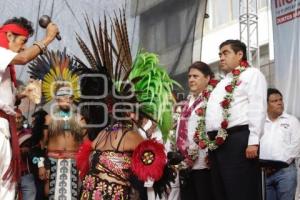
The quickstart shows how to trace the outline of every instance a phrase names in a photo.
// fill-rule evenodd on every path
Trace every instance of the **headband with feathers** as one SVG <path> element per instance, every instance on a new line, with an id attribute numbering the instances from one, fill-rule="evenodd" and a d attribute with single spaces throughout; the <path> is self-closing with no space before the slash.
<path id="1" fill-rule="evenodd" d="M 42 94 L 43 92 L 42 104 L 48 103 L 54 98 L 55 94 L 59 87 L 65 85 L 72 88 L 73 98 L 75 102 L 79 102 L 80 96 L 80 91 L 78 83 L 79 81 L 79 76 L 73 71 L 78 68 L 78 64 L 75 59 L 66 54 L 66 48 L 63 52 L 57 51 L 49 51 L 42 55 L 38 57 L 30 63 L 28 73 L 30 74 L 31 78 L 35 79 L 42 80 Z"/>

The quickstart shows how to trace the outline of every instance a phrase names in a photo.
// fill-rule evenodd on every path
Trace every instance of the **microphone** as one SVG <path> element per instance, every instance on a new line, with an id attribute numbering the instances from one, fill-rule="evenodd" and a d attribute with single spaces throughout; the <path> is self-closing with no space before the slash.
<path id="1" fill-rule="evenodd" d="M 47 27 L 50 22 L 51 24 L 51 19 L 48 15 L 44 15 L 42 16 L 41 16 L 39 20 L 39 24 L 42 28 L 46 28 Z M 59 33 L 57 33 L 56 38 L 57 40 L 61 40 L 61 35 L 60 37 Z"/>

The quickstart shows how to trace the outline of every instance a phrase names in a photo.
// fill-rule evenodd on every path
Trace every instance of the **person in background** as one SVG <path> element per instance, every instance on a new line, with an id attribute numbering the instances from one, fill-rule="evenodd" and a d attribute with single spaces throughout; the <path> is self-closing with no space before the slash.
<path id="1" fill-rule="evenodd" d="M 205 109 L 207 99 L 204 97 L 206 89 L 211 79 L 213 79 L 214 75 L 210 68 L 205 62 L 197 61 L 190 66 L 188 70 L 188 81 L 190 93 L 183 107 L 179 120 L 177 130 L 177 147 L 183 156 L 184 157 L 183 168 L 179 172 L 181 200 L 200 199 L 212 200 L 212 194 L 210 170 L 206 161 L 207 159 L 207 149 L 200 149 L 195 140 L 198 136 L 196 135 L 200 122 L 203 117 L 204 112 L 199 113 L 198 111 Z"/>
<path id="2" fill-rule="evenodd" d="M 207 135 L 203 135 L 201 142 L 208 146 L 209 150 L 209 159 L 211 163 L 211 169 L 213 189 L 216 200 L 256 200 L 260 198 L 260 171 L 258 163 L 258 151 L 260 138 L 263 132 L 263 126 L 265 121 L 266 111 L 266 97 L 267 85 L 264 75 L 256 68 L 250 67 L 247 61 L 247 48 L 245 44 L 239 40 L 227 40 L 219 45 L 220 69 L 225 73 L 225 77 L 219 82 L 211 93 L 208 101 L 205 120 Z"/>
<path id="3" fill-rule="evenodd" d="M 266 160 L 279 161 L 286 163 L 286 166 L 282 167 L 270 166 L 265 169 L 267 178 L 266 179 L 266 192 L 267 200 L 294 200 L 297 183 L 297 171 L 295 163 L 296 159 L 298 159 L 300 155 L 300 124 L 297 118 L 284 112 L 284 106 L 283 97 L 280 91 L 273 88 L 269 88 L 267 94 L 267 105 L 268 105 L 266 121 L 264 127 L 264 133 L 260 141 L 260 159 Z"/>
<path id="4" fill-rule="evenodd" d="M 170 186 L 171 186 L 170 190 L 168 194 L 168 200 L 180 200 L 180 189 L 179 174 L 179 170 L 178 170 L 180 162 L 181 162 L 183 157 L 181 155 L 178 151 L 176 145 L 176 131 L 181 112 L 185 101 L 182 99 L 177 98 L 173 97 L 175 98 L 177 103 L 174 107 L 173 116 L 173 128 L 170 132 L 170 137 L 166 144 L 165 145 L 166 149 L 168 152 L 168 158 L 176 158 L 176 162 L 172 163 L 171 163 L 177 174 L 174 182 L 171 182 Z"/>
<path id="5" fill-rule="evenodd" d="M 45 119 L 48 114 L 45 110 L 41 109 L 32 114 L 32 128 L 31 149 L 31 154 L 30 152 L 31 157 L 31 161 L 33 164 L 33 172 L 35 180 L 35 182 L 37 190 L 36 200 L 42 200 L 47 199 L 47 198 L 44 192 L 45 185 L 45 181 L 46 177 L 45 176 L 46 172 L 44 167 L 43 167 L 46 156 L 48 135 L 48 130 L 47 132 L 48 126 L 44 124 L 46 119 Z M 46 166 L 48 162 L 46 160 L 45 164 Z"/>
<path id="6" fill-rule="evenodd" d="M 20 191 L 22 199 L 25 200 L 32 200 L 36 198 L 36 189 L 33 172 L 32 165 L 30 158 L 31 138 L 32 136 L 30 128 L 24 127 L 28 124 L 24 125 L 25 119 L 20 109 L 16 109 L 16 124 L 17 128 L 18 140 L 20 148 L 21 158 L 21 166 L 20 164 L 21 172 L 21 178 L 19 191 Z"/>
<path id="7" fill-rule="evenodd" d="M 138 131 L 142 137 L 146 140 L 147 139 L 153 139 L 163 144 L 162 134 L 158 127 L 156 123 L 151 120 L 146 118 L 143 118 L 139 121 L 141 121 L 141 124 L 139 129 L 138 130 Z M 144 183 L 144 186 L 147 190 L 147 199 L 154 199 L 152 200 L 159 199 L 157 200 L 161 199 L 157 196 L 155 196 L 155 193 L 153 188 L 153 184 L 154 182 L 150 180 L 149 180 Z M 143 188 L 141 188 L 140 193 L 140 197 L 143 192 Z M 165 198 L 163 197 L 162 197 L 163 199 Z"/>

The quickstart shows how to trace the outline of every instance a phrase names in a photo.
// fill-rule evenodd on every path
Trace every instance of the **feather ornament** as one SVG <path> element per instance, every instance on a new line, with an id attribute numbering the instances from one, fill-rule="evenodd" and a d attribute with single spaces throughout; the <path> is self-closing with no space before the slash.
<path id="1" fill-rule="evenodd" d="M 62 84 L 66 84 L 72 87 L 75 102 L 78 102 L 80 97 L 80 89 L 78 84 L 79 80 L 78 75 L 74 71 L 78 66 L 78 64 L 73 57 L 67 55 L 65 48 L 63 51 L 49 51 L 42 55 L 38 57 L 30 63 L 28 72 L 33 79 L 42 80 L 42 89 L 43 97 L 42 104 L 46 103 L 52 100 L 56 91 L 58 86 Z"/>

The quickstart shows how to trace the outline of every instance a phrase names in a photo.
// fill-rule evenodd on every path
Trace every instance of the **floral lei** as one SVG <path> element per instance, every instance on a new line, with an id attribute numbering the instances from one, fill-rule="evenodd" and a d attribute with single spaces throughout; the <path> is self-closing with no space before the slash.
<path id="1" fill-rule="evenodd" d="M 218 83 L 215 79 L 211 80 L 207 88 L 203 93 L 204 101 L 203 105 L 194 112 L 199 116 L 198 125 L 195 132 L 194 139 L 195 143 L 202 149 L 208 147 L 209 150 L 214 150 L 224 143 L 228 135 L 226 128 L 228 127 L 230 114 L 229 111 L 230 106 L 233 99 L 233 93 L 236 88 L 240 83 L 239 78 L 241 73 L 246 70 L 249 65 L 246 61 L 241 61 L 240 66 L 232 70 L 233 78 L 229 85 L 225 86 L 226 94 L 223 99 L 220 103 L 223 109 L 223 119 L 221 123 L 221 127 L 218 131 L 216 136 L 214 140 L 210 140 L 207 135 L 206 132 L 205 116 L 207 104 L 208 99 L 211 92 Z"/>
<path id="2" fill-rule="evenodd" d="M 200 124 L 204 125 L 203 127 L 202 125 L 202 130 L 205 131 L 205 110 L 206 112 L 207 101 L 213 89 L 215 88 L 219 81 L 215 79 L 211 79 L 208 84 L 208 85 L 205 90 L 202 91 L 201 100 L 202 105 L 196 111 L 195 109 L 195 113 L 199 116 L 198 125 L 196 129 L 197 130 L 198 130 L 199 125 Z M 194 147 L 193 145 L 188 147 L 187 152 L 188 150 L 188 155 L 189 157 L 185 159 L 185 165 L 190 166 L 192 166 L 193 163 L 198 157 L 199 152 L 198 154 L 199 148 L 198 146 L 199 142 L 199 138 L 197 141 L 198 135 L 198 131 L 197 132 L 196 130 L 193 140 L 198 145 Z M 186 168 L 186 166 L 182 166 L 181 168 Z"/>

